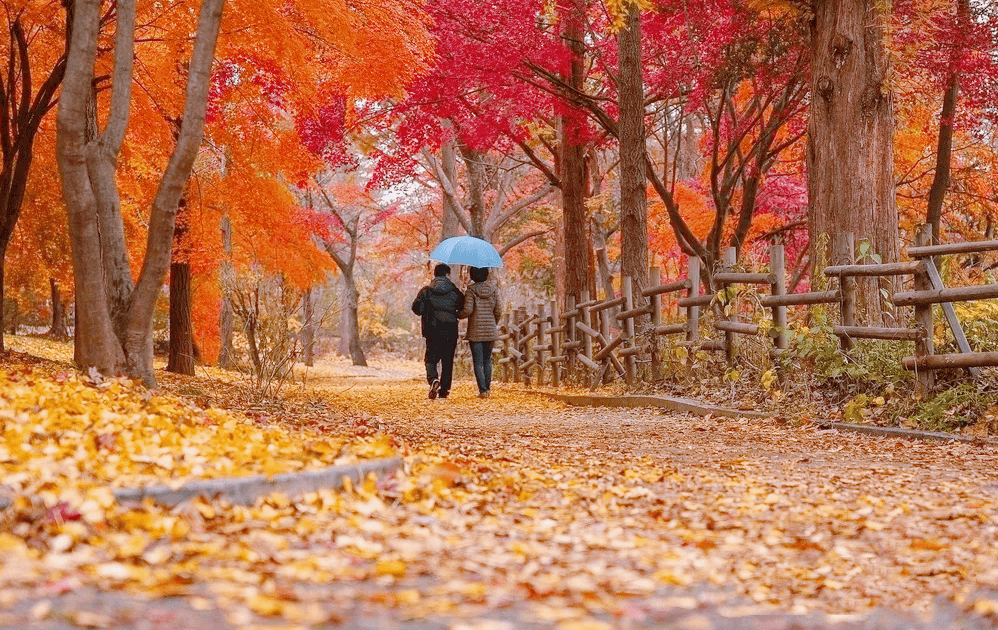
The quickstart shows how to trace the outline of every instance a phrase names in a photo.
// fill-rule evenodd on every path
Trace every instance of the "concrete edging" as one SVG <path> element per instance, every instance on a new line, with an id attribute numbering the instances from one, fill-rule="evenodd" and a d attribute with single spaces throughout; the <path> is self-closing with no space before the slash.
<path id="1" fill-rule="evenodd" d="M 625 407 L 658 407 L 674 411 L 690 413 L 701 415 L 711 415 L 735 418 L 743 417 L 754 418 L 770 418 L 773 414 L 756 411 L 744 411 L 705 404 L 693 399 L 676 397 L 631 395 L 623 396 L 599 396 L 560 394 L 545 392 L 527 392 L 537 395 L 545 396 L 571 405 L 582 406 Z"/>
<path id="2" fill-rule="evenodd" d="M 140 488 L 118 488 L 111 491 L 119 503 L 139 502 L 150 499 L 156 503 L 171 507 L 187 500 L 201 496 L 211 499 L 224 499 L 236 504 L 251 505 L 259 498 L 276 492 L 291 496 L 324 489 L 336 490 L 343 486 L 344 479 L 349 478 L 355 483 L 360 483 L 372 472 L 381 475 L 398 471 L 404 462 L 400 457 L 383 459 L 365 460 L 356 464 L 333 466 L 319 470 L 279 474 L 271 477 L 260 475 L 194 480 L 175 488 L 163 485 L 151 486 Z M 11 503 L 10 499 L 0 497 L 0 510 L 6 509 Z"/>
<path id="3" fill-rule="evenodd" d="M 560 394 L 536 391 L 532 393 L 577 406 L 630 407 L 641 407 L 654 406 L 676 411 L 696 414 L 738 418 L 772 418 L 774 414 L 755 411 L 746 411 L 720 407 L 701 403 L 693 399 L 659 396 L 599 396 Z M 817 425 L 823 429 L 832 429 L 845 432 L 852 432 L 885 437 L 939 441 L 953 441 L 991 446 L 998 446 L 998 441 L 986 438 L 978 438 L 942 432 L 935 432 L 838 422 L 822 422 Z"/>
<path id="4" fill-rule="evenodd" d="M 891 437 L 903 439 L 911 439 L 935 441 L 954 441 L 992 446 L 998 446 L 998 441 L 987 438 L 979 438 L 942 432 L 935 432 L 889 427 L 883 427 L 854 423 L 832 422 L 821 422 L 818 426 L 823 429 L 832 429 L 840 431 L 866 434 L 884 437 Z"/>

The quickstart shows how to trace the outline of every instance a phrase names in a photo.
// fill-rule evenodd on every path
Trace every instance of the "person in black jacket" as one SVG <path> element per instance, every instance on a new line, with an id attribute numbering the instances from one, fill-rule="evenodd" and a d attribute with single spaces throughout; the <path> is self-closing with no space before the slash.
<path id="1" fill-rule="evenodd" d="M 428 395 L 430 399 L 447 397 L 451 388 L 454 356 L 458 338 L 458 329 L 457 316 L 464 306 L 464 296 L 448 277 L 451 270 L 448 265 L 441 263 L 434 268 L 434 279 L 420 290 L 411 307 L 414 313 L 421 316 L 421 327 L 422 335 L 426 340 L 426 349 L 424 358 L 430 390 Z M 438 375 L 438 363 L 441 369 Z"/>

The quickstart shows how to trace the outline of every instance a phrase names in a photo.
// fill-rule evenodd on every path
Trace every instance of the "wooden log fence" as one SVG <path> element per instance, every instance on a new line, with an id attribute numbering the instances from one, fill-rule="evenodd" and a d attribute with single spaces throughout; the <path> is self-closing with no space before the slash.
<path id="1" fill-rule="evenodd" d="M 591 390 L 619 376 L 632 388 L 639 386 L 639 374 L 645 365 L 651 379 L 661 378 L 663 337 L 682 336 L 671 347 L 687 347 L 687 364 L 697 351 L 724 352 L 730 361 L 734 358 L 736 336 L 758 336 L 762 330 L 760 323 L 739 320 L 737 304 L 730 304 L 738 285 L 756 285 L 770 292 L 757 302 L 770 311 L 772 324 L 768 329 L 774 357 L 790 350 L 786 333 L 788 306 L 838 305 L 839 325 L 832 327 L 844 350 L 852 348 L 854 339 L 914 341 L 915 354 L 902 360 L 903 367 L 916 372 L 921 387 L 928 389 L 934 386 L 934 370 L 962 368 L 974 371 L 979 367 L 998 365 L 998 352 L 972 352 L 951 303 L 957 301 L 998 298 L 998 284 L 970 287 L 944 287 L 933 257 L 946 255 L 998 251 L 998 241 L 931 245 L 931 232 L 923 227 L 917 232 L 914 245 L 908 249 L 911 261 L 862 264 L 855 261 L 853 236 L 849 234 L 832 235 L 829 266 L 822 272 L 835 284 L 827 290 L 787 294 L 784 249 L 779 243 L 770 248 L 770 271 L 744 272 L 736 269 L 734 248 L 724 251 L 723 266 L 712 274 L 701 274 L 703 262 L 696 258 L 687 260 L 688 277 L 662 283 L 660 269 L 650 269 L 647 286 L 634 296 L 632 278 L 621 277 L 621 294 L 593 299 L 587 292 L 567 298 L 564 312 L 555 301 L 536 302 L 533 308 L 517 307 L 503 316 L 495 351 L 502 379 L 558 387 L 567 381 L 589 384 Z M 864 326 L 856 324 L 856 277 L 911 277 L 913 290 L 896 292 L 892 297 L 893 305 L 915 307 L 911 327 Z M 960 353 L 935 355 L 932 338 L 934 305 L 939 303 L 957 342 Z M 681 321 L 663 322 L 663 297 L 679 293 L 670 302 L 686 312 Z M 714 316 L 711 328 L 717 335 L 711 338 L 702 337 L 701 309 L 709 306 Z M 707 275 L 707 291 L 703 291 L 703 275 Z"/>

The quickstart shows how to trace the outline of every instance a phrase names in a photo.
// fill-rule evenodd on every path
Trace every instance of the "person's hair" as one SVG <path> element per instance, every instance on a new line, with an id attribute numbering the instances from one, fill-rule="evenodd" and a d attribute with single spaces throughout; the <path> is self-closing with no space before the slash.
<path id="1" fill-rule="evenodd" d="M 470 275 L 471 279 L 475 282 L 484 282 L 488 278 L 489 272 L 487 268 L 475 267 L 470 267 Z"/>
<path id="2" fill-rule="evenodd" d="M 451 269 L 448 264 L 442 263 L 438 263 L 434 268 L 434 276 L 446 276 L 450 273 Z"/>

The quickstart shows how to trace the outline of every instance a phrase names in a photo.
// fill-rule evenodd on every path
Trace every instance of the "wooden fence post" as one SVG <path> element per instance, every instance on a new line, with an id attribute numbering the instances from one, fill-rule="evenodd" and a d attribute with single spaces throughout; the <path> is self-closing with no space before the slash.
<path id="1" fill-rule="evenodd" d="M 558 362 L 552 363 L 551 385 L 555 388 L 560 387 L 560 378 L 561 366 L 564 359 L 561 350 L 561 345 L 560 341 L 563 334 L 560 330 L 562 325 L 557 300 L 551 300 L 549 304 L 549 309 L 551 313 L 552 324 L 554 329 L 551 335 L 551 339 L 552 353 L 553 357 L 558 358 Z"/>
<path id="2" fill-rule="evenodd" d="M 521 333 L 519 325 L 525 320 L 525 307 L 517 307 L 514 312 L 513 323 L 511 330 L 513 336 L 511 338 L 513 349 L 520 353 L 519 344 Z M 514 356 L 513 365 L 513 381 L 519 383 L 521 379 L 520 366 L 522 357 L 518 357 Z"/>
<path id="3" fill-rule="evenodd" d="M 632 280 L 630 276 L 622 276 L 621 281 L 621 290 L 624 301 L 622 312 L 631 311 L 634 307 L 634 302 L 632 292 Z M 633 387 L 636 380 L 636 364 L 635 355 L 628 353 L 625 360 L 626 370 L 626 380 L 629 387 Z M 622 322 L 627 340 L 625 344 L 625 348 L 633 348 L 635 343 L 635 334 L 634 317 L 628 317 Z"/>
<path id="4" fill-rule="evenodd" d="M 566 322 L 566 335 L 565 340 L 573 346 L 568 352 L 566 360 L 566 379 L 571 380 L 574 378 L 577 362 L 575 356 L 578 350 L 574 345 L 578 334 L 575 324 L 577 320 L 575 315 L 571 315 Z M 576 297 L 573 295 L 569 295 L 567 305 L 568 313 L 572 314 L 576 312 Z"/>
<path id="5" fill-rule="evenodd" d="M 916 358 L 932 355 L 934 351 L 933 342 L 933 304 L 918 304 L 914 306 L 916 324 L 924 329 L 925 336 L 915 342 L 915 352 Z M 928 392 L 935 386 L 935 375 L 932 369 L 924 368 L 916 371 L 920 390 L 924 393 Z M 931 225 L 924 224 L 917 226 L 914 240 L 914 246 L 927 246 L 933 244 Z M 933 286 L 931 279 L 926 271 L 914 274 L 914 291 L 931 290 Z"/>
<path id="6" fill-rule="evenodd" d="M 786 282 L 785 249 L 783 243 L 776 243 L 770 249 L 771 271 L 776 281 L 771 285 L 771 294 L 775 296 L 781 296 L 786 294 Z M 770 331 L 776 351 L 774 355 L 778 356 L 779 352 L 788 349 L 788 343 L 786 334 L 787 318 L 787 305 L 782 305 L 772 306 L 772 319 L 774 330 Z"/>
<path id="7" fill-rule="evenodd" d="M 537 305 L 537 336 L 535 344 L 535 357 L 537 368 L 537 386 L 543 386 L 545 381 L 545 348 L 547 333 L 546 311 L 544 301 L 539 301 Z"/>
<path id="8" fill-rule="evenodd" d="M 662 301 L 661 294 L 656 293 L 650 297 L 651 319 L 650 344 L 650 361 L 651 377 L 653 381 L 658 381 L 661 377 L 661 371 L 659 351 L 658 336 L 655 331 L 661 323 L 662 316 L 661 311 Z M 661 271 L 659 267 L 652 267 L 649 271 L 649 287 L 658 287 L 661 283 Z"/>
<path id="9" fill-rule="evenodd" d="M 735 355 L 735 333 L 731 331 L 725 331 L 724 336 L 725 354 L 729 365 L 733 364 Z M 729 247 L 724 250 L 723 257 L 722 266 L 725 271 L 733 271 L 737 263 L 737 250 L 733 247 Z M 726 311 L 729 304 L 731 305 L 731 314 L 723 313 L 725 319 L 734 319 L 735 313 L 734 299 L 727 290 L 729 285 L 725 283 L 720 285 L 720 289 L 724 290 L 725 300 L 721 310 Z"/>
<path id="10" fill-rule="evenodd" d="M 856 282 L 853 277 L 842 275 L 839 280 L 840 284 L 840 290 L 841 326 L 854 326 L 856 319 L 856 302 L 855 298 Z M 836 233 L 831 237 L 831 265 L 851 265 L 854 261 L 854 239 L 852 233 Z M 841 336 L 841 347 L 844 352 L 854 348 L 854 341 L 847 336 Z"/>
<path id="11" fill-rule="evenodd" d="M 687 358 L 687 364 L 691 364 L 693 354 L 692 349 L 699 336 L 699 324 L 700 306 L 690 306 L 686 308 L 687 324 L 686 340 L 690 351 Z M 687 298 L 695 298 L 700 296 L 701 278 L 700 279 L 701 267 L 701 259 L 698 257 L 688 258 L 688 272 L 687 277 L 690 281 L 690 287 L 687 293 Z"/>
<path id="12" fill-rule="evenodd" d="M 502 335 L 502 357 L 504 361 L 502 365 L 502 381 L 508 383 L 510 379 L 512 356 L 509 351 L 511 333 L 510 322 L 510 314 L 508 310 L 502 317 L 502 328 L 504 331 Z"/>
<path id="13" fill-rule="evenodd" d="M 593 352 L 592 339 L 590 335 L 577 331 L 582 344 L 581 353 L 588 359 L 592 360 Z M 580 315 L 578 320 L 588 326 L 591 326 L 590 306 L 583 306 L 579 308 Z M 583 289 L 581 296 L 581 304 L 587 304 L 590 300 L 590 295 L 588 289 Z"/>

